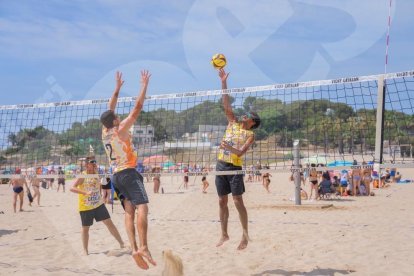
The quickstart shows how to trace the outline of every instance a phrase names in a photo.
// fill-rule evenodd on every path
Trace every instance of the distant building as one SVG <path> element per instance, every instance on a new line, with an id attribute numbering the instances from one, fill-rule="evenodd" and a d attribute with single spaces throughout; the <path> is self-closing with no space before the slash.
<path id="1" fill-rule="evenodd" d="M 177 141 L 173 143 L 166 143 L 166 146 L 171 147 L 188 148 L 203 147 L 218 146 L 223 138 L 224 133 L 226 129 L 226 126 L 218 125 L 199 125 L 198 131 L 193 133 L 185 133 L 182 137 L 182 141 Z"/>
<path id="2" fill-rule="evenodd" d="M 139 144 L 151 144 L 155 141 L 154 134 L 154 127 L 151 125 L 141 126 L 143 125 L 133 125 L 130 130 L 130 132 L 132 136 L 133 143 L 134 145 Z"/>
<path id="3" fill-rule="evenodd" d="M 199 125 L 199 131 L 198 131 L 201 135 L 201 137 L 206 137 L 207 141 L 208 141 L 213 145 L 219 145 L 224 135 L 225 131 L 227 127 L 226 125 Z"/>

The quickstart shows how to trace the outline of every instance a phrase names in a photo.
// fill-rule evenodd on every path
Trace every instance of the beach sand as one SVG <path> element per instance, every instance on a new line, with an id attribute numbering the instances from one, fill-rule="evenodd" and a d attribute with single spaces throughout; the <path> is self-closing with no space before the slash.
<path id="1" fill-rule="evenodd" d="M 219 248 L 215 246 L 220 236 L 220 224 L 218 218 L 218 198 L 215 191 L 214 176 L 207 177 L 210 184 L 207 195 L 201 192 L 201 177 L 190 177 L 188 190 L 179 189 L 183 177 L 163 177 L 161 181 L 165 194 L 152 194 L 152 183 L 145 183 L 150 200 L 149 209 L 149 247 L 158 265 L 146 271 L 138 269 L 127 249 L 121 249 L 102 223 L 94 223 L 90 230 L 89 256 L 82 256 L 80 216 L 77 210 L 77 195 L 69 192 L 70 182 L 65 193 L 42 189 L 41 207 L 29 207 L 25 197 L 24 212 L 14 214 L 12 210 L 12 189 L 6 185 L 0 185 L 0 275 L 161 275 L 163 268 L 162 251 L 169 248 L 183 259 L 185 275 L 401 275 L 412 275 L 414 271 L 414 184 L 393 184 L 383 189 L 374 189 L 375 197 L 344 197 L 338 200 L 303 201 L 303 206 L 297 208 L 290 199 L 294 193 L 293 184 L 288 180 L 289 173 L 274 173 L 270 184 L 271 194 L 266 193 L 260 182 L 246 183 L 245 204 L 248 210 L 250 241 L 246 250 L 240 251 L 236 250 L 242 234 L 237 212 L 230 197 L 229 241 Z M 111 213 L 111 205 L 106 206 L 124 241 L 128 244 L 123 219 L 123 210 L 119 203 L 115 203 Z M 403 178 L 414 178 L 414 169 L 402 169 Z"/>

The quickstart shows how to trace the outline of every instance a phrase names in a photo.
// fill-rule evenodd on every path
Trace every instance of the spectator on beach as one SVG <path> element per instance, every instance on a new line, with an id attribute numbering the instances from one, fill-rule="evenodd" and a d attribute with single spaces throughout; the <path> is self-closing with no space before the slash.
<path id="1" fill-rule="evenodd" d="M 22 177 L 23 178 L 11 178 L 9 183 L 9 187 L 11 185 L 13 189 L 13 209 L 15 214 L 17 210 L 17 200 L 19 197 L 19 211 L 21 212 L 23 211 L 24 191 L 24 186 L 26 189 L 26 191 L 29 191 L 26 180 Z M 14 173 L 18 175 L 21 174 L 21 169 L 17 168 Z"/>
<path id="2" fill-rule="evenodd" d="M 49 189 L 53 190 L 53 188 L 54 178 L 52 177 L 48 179 L 49 184 L 48 188 L 49 186 Z M 48 172 L 49 175 L 55 175 L 56 171 L 55 172 L 54 167 L 52 167 Z"/>
<path id="3" fill-rule="evenodd" d="M 368 168 L 364 168 L 362 171 L 362 184 L 364 184 L 366 191 L 367 195 L 370 195 L 371 191 L 372 173 L 372 169 Z M 363 166 L 367 165 L 366 162 L 363 162 L 362 164 Z"/>
<path id="4" fill-rule="evenodd" d="M 347 189 L 349 182 L 349 175 L 348 171 L 344 169 L 344 170 L 341 171 L 340 178 L 340 191 L 341 195 L 348 195 L 347 193 Z"/>
<path id="5" fill-rule="evenodd" d="M 318 193 L 319 195 L 323 195 L 327 194 L 332 193 L 334 192 L 334 188 L 331 181 L 330 180 L 330 176 L 328 172 L 326 172 L 322 174 L 322 180 L 319 184 Z"/>
<path id="6" fill-rule="evenodd" d="M 360 189 L 361 179 L 362 173 L 360 168 L 354 168 L 356 169 L 352 169 L 351 174 L 352 172 L 352 188 L 353 196 L 357 196 L 357 191 L 361 190 Z M 352 165 L 356 165 L 358 164 L 356 160 L 354 160 L 354 164 Z"/>
<path id="7" fill-rule="evenodd" d="M 207 193 L 207 188 L 209 187 L 209 183 L 206 178 L 206 176 L 203 176 L 202 179 L 202 186 L 203 184 L 202 191 L 203 193 Z"/>
<path id="8" fill-rule="evenodd" d="M 333 180 L 332 184 L 334 188 L 337 193 L 340 193 L 340 180 L 337 175 L 335 175 L 333 176 Z"/>
<path id="9" fill-rule="evenodd" d="M 310 193 L 309 199 L 312 199 L 312 194 L 314 190 L 315 193 L 315 199 L 318 199 L 318 173 L 316 170 L 316 166 L 315 164 L 311 164 L 311 168 L 309 172 L 310 191 Z"/>
<path id="10" fill-rule="evenodd" d="M 188 189 L 189 176 L 188 175 L 184 175 L 184 189 Z M 189 171 L 189 166 L 185 166 L 183 171 L 184 173 L 188 173 Z"/>
<path id="11" fill-rule="evenodd" d="M 62 168 L 63 167 L 58 167 L 58 176 L 59 174 L 58 181 L 58 185 L 57 192 L 58 192 L 61 185 L 62 185 L 63 192 L 65 192 L 65 173 Z"/>
<path id="12" fill-rule="evenodd" d="M 251 165 L 249 167 L 249 172 L 247 178 L 247 182 L 253 182 L 254 180 L 254 167 L 255 166 Z"/>
<path id="13" fill-rule="evenodd" d="M 258 161 L 256 162 L 255 171 L 255 175 L 256 181 L 261 182 L 262 180 L 261 171 L 260 171 L 262 168 L 260 161 Z"/>
<path id="14" fill-rule="evenodd" d="M 402 176 L 401 176 L 400 172 L 396 172 L 395 179 L 394 179 L 397 184 L 401 179 Z"/>
<path id="15" fill-rule="evenodd" d="M 155 193 L 159 193 L 160 185 L 161 185 L 160 180 L 160 176 L 158 175 L 160 172 L 160 168 L 153 168 L 152 173 L 154 173 L 152 180 L 153 178 L 153 192 Z"/>
<path id="16" fill-rule="evenodd" d="M 267 172 L 263 174 L 262 180 L 262 184 L 264 188 L 265 188 L 268 193 L 270 193 L 269 187 L 270 185 L 270 177 L 271 177 L 273 176 L 269 173 Z"/>
<path id="17" fill-rule="evenodd" d="M 390 174 L 389 169 L 384 170 L 381 174 L 380 181 L 380 187 L 384 187 L 386 184 L 384 183 L 388 183 L 390 178 Z"/>
<path id="18" fill-rule="evenodd" d="M 390 181 L 392 182 L 396 182 L 395 179 L 396 174 L 397 170 L 396 168 L 391 168 L 390 171 Z"/>
<path id="19" fill-rule="evenodd" d="M 41 196 L 40 191 L 40 187 L 41 179 L 36 177 L 37 176 L 34 176 L 30 178 L 30 182 L 34 192 L 33 196 L 33 200 L 37 199 L 37 206 L 40 206 L 40 198 Z"/>

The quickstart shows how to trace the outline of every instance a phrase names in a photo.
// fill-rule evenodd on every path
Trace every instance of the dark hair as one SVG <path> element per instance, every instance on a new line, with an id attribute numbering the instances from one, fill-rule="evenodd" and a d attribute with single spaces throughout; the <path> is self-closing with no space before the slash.
<path id="1" fill-rule="evenodd" d="M 113 128 L 114 126 L 113 122 L 116 118 L 114 111 L 110 110 L 106 110 L 108 111 L 103 112 L 100 118 L 101 123 L 107 128 Z"/>
<path id="2" fill-rule="evenodd" d="M 251 129 L 256 129 L 260 126 L 261 120 L 257 113 L 253 112 L 249 112 L 249 116 L 248 117 L 252 119 L 255 123 L 256 124 L 252 126 Z"/>

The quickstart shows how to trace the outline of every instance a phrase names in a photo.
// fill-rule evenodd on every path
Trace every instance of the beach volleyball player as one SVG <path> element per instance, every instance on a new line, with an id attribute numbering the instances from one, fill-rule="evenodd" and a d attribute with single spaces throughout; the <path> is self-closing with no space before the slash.
<path id="1" fill-rule="evenodd" d="M 242 170 L 242 157 L 249 148 L 254 143 L 254 134 L 252 130 L 256 128 L 260 125 L 260 118 L 256 113 L 250 112 L 240 118 L 236 118 L 233 112 L 228 94 L 223 94 L 222 99 L 225 113 L 228 120 L 228 125 L 219 149 L 216 167 L 216 171 L 227 171 Z M 246 208 L 245 208 L 242 195 L 245 191 L 243 176 L 241 173 L 234 175 L 217 175 L 215 181 L 216 186 L 219 199 L 219 204 L 221 227 L 221 237 L 217 245 L 220 246 L 226 241 L 230 239 L 227 230 L 229 214 L 228 203 L 228 194 L 232 194 L 234 204 L 239 214 L 239 218 L 243 229 L 243 233 L 241 241 L 238 247 L 238 251 L 246 248 L 249 240 L 248 231 L 248 217 Z M 227 89 L 227 79 L 229 74 L 225 72 L 221 67 L 219 74 L 223 90 Z"/>
<path id="2" fill-rule="evenodd" d="M 117 72 L 116 77 L 116 87 L 109 102 L 109 109 L 102 114 L 100 120 L 103 125 L 102 134 L 102 139 L 110 164 L 114 169 L 113 180 L 115 187 L 119 192 L 119 195 L 124 198 L 125 218 L 125 225 L 132 251 L 132 255 L 138 266 L 143 269 L 149 269 L 147 261 L 155 266 L 156 264 L 152 258 L 147 243 L 147 233 L 148 197 L 143 182 L 143 177 L 136 171 L 137 159 L 137 155 L 132 143 L 132 139 L 129 130 L 137 119 L 142 109 L 146 94 L 147 88 L 151 74 L 145 70 L 141 72 L 141 89 L 133 108 L 127 117 L 121 121 L 119 116 L 115 114 L 115 110 L 120 90 L 124 82 L 121 73 Z M 137 246 L 135 234 L 135 212 L 136 214 L 136 225 L 138 233 L 140 247 Z"/>

